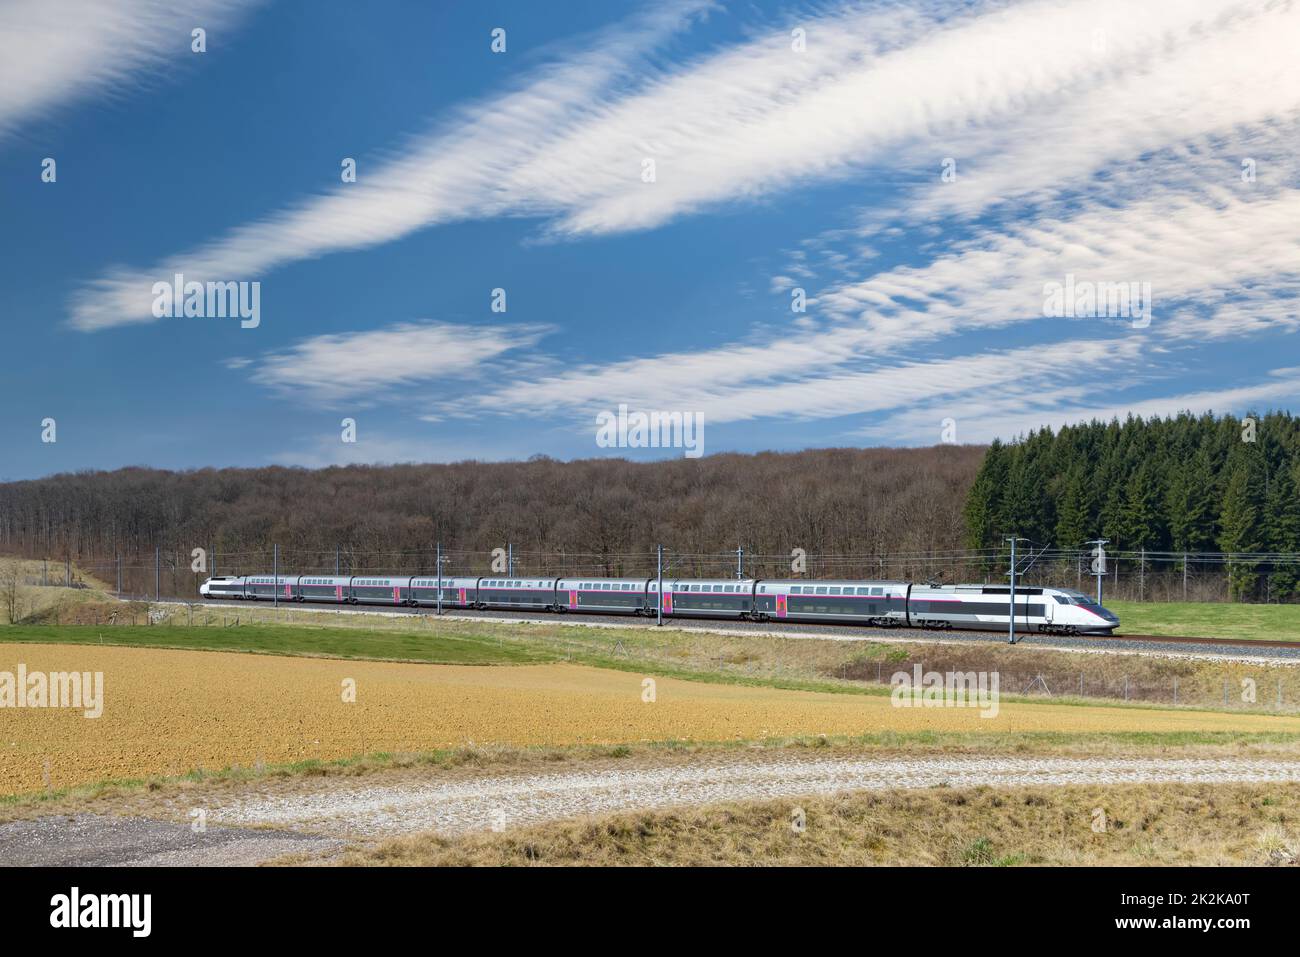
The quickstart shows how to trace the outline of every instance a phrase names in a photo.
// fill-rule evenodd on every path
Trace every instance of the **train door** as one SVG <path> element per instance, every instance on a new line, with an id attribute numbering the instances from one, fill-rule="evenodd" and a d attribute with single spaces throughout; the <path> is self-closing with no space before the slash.
<path id="1" fill-rule="evenodd" d="M 578 608 L 579 596 L 578 589 L 568 589 L 568 606 L 571 610 Z"/>
<path id="2" fill-rule="evenodd" d="M 664 614 L 673 614 L 673 607 L 672 592 L 668 591 L 664 591 L 662 595 L 662 606 Z"/>
<path id="3" fill-rule="evenodd" d="M 778 618 L 785 618 L 787 615 L 787 596 L 784 594 L 777 594 L 775 598 L 776 606 L 776 614 Z"/>

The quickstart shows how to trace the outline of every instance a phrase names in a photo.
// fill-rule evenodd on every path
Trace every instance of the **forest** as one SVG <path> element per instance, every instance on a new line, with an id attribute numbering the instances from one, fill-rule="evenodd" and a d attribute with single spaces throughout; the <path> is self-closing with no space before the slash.
<path id="1" fill-rule="evenodd" d="M 1010 532 L 1057 549 L 1073 549 L 1094 538 L 1109 538 L 1108 551 L 1144 555 L 1148 562 L 1178 574 L 1182 553 L 1232 553 L 1236 557 L 1203 558 L 1200 569 L 1219 564 L 1219 578 L 1233 598 L 1244 600 L 1291 600 L 1299 592 L 1296 563 L 1276 553 L 1300 553 L 1300 422 L 1287 412 L 1243 417 L 1181 414 L 1173 417 L 1090 423 L 1038 431 L 1010 444 L 992 443 L 973 483 L 966 504 L 967 545 L 973 549 L 1000 548 Z"/>
<path id="2" fill-rule="evenodd" d="M 442 543 L 448 573 L 479 574 L 488 571 L 492 549 L 511 547 L 515 573 L 640 574 L 654 572 L 656 545 L 667 548 L 670 573 L 733 574 L 739 547 L 748 573 L 789 574 L 793 549 L 809 554 L 810 572 L 922 574 L 927 555 L 963 548 L 962 504 L 984 453 L 984 447 L 942 446 L 918 449 L 837 449 L 638 462 L 609 458 L 563 462 L 541 457 L 522 462 L 335 467 L 318 470 L 279 467 L 169 471 L 140 468 L 78 473 L 0 484 L 0 550 L 11 555 L 74 562 L 114 586 L 117 556 L 122 556 L 124 592 L 153 594 L 158 549 L 160 594 L 191 595 L 202 576 L 190 571 L 193 548 L 209 549 L 219 573 L 269 572 L 273 545 L 278 545 L 282 570 L 325 572 L 358 572 L 433 570 L 435 544 Z M 882 566 L 882 555 L 900 566 Z"/>
<path id="3" fill-rule="evenodd" d="M 267 572 L 277 545 L 281 570 L 296 572 L 432 572 L 440 544 L 448 575 L 489 572 L 494 549 L 508 549 L 514 574 L 651 574 L 657 545 L 665 546 L 666 574 L 855 577 L 945 581 L 1006 581 L 1008 535 L 1020 536 L 1025 580 L 1092 588 L 1087 541 L 1108 538 L 1107 595 L 1143 599 L 1286 601 L 1300 600 L 1300 421 L 1286 412 L 1242 417 L 1206 415 L 1085 423 L 980 446 L 808 450 L 790 453 L 729 454 L 640 462 L 617 458 L 336 467 L 316 470 L 278 467 L 176 471 L 136 468 L 68 474 L 0 484 L 0 553 L 75 565 L 129 594 L 192 595 L 205 574 Z M 206 550 L 202 571 L 192 568 L 195 548 Z"/>

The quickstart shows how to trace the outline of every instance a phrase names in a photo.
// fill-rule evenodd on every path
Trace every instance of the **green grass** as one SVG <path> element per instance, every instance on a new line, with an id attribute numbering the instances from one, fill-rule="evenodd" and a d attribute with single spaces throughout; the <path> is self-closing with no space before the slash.
<path id="1" fill-rule="evenodd" d="M 1254 640 L 1300 640 L 1300 604 L 1268 604 L 1116 601 L 1106 600 L 1104 604 L 1121 618 L 1120 633 L 1249 639 Z"/>
<path id="2" fill-rule="evenodd" d="M 441 633 L 437 634 L 376 632 L 299 626 L 249 625 L 227 628 L 170 626 L 75 626 L 33 625 L 0 629 L 0 642 L 67 644 L 98 644 L 147 648 L 166 648 L 288 655 L 311 655 L 344 658 L 394 660 L 444 664 L 513 664 L 552 661 L 559 657 L 545 649 L 514 642 L 494 642 L 480 637 Z"/>

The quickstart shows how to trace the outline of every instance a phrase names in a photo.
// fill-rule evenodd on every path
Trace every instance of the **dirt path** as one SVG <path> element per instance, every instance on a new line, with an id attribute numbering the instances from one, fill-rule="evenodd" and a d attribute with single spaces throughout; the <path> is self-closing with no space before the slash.
<path id="1" fill-rule="evenodd" d="M 427 830 L 452 835 L 508 828 L 580 816 L 745 800 L 791 799 L 846 791 L 989 786 L 1011 787 L 1052 785 L 1288 783 L 1300 782 L 1300 761 L 1229 757 L 879 756 L 784 750 L 682 756 L 635 763 L 606 759 L 587 765 L 525 770 L 504 768 L 399 769 L 356 777 L 300 777 L 229 782 L 163 797 L 137 796 L 0 824 L 0 865 L 249 865 L 290 854 L 329 858 L 350 841 L 368 841 Z M 195 835 L 188 821 L 197 806 L 206 812 L 207 831 Z"/>
<path id="2" fill-rule="evenodd" d="M 479 830 L 494 830 L 582 815 L 752 799 L 768 799 L 856 790 L 901 788 L 1142 783 L 1247 783 L 1300 782 L 1300 763 L 1237 759 L 1051 758 L 981 758 L 853 759 L 756 753 L 752 756 L 715 758 L 679 766 L 499 774 L 466 781 L 407 781 L 397 784 L 355 781 L 318 782 L 294 794 L 242 796 L 212 809 L 212 820 L 228 826 L 269 825 L 341 837 L 384 837 L 430 829 L 450 834 Z"/>

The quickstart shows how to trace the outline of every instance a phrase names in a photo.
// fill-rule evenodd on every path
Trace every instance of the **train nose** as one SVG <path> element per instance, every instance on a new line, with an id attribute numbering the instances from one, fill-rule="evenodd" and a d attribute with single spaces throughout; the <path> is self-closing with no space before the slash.
<path id="1" fill-rule="evenodd" d="M 208 596 L 209 592 L 209 586 L 208 582 L 204 582 L 204 583 L 200 585 L 199 591 L 200 595 L 204 596 Z"/>

